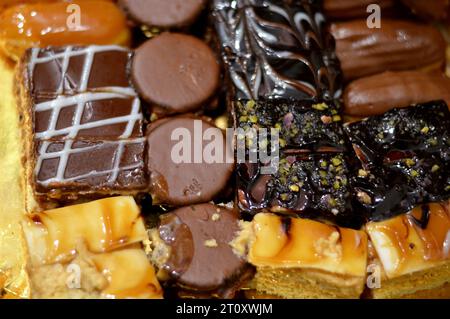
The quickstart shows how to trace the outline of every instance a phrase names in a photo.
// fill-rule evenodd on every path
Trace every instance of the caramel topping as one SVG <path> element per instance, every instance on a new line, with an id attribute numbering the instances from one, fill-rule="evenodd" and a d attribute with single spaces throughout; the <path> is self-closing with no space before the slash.
<path id="1" fill-rule="evenodd" d="M 407 214 L 382 222 L 372 222 L 367 225 L 367 230 L 385 270 L 390 278 L 432 267 L 449 258 L 450 232 L 450 215 L 448 203 L 434 203 L 427 205 L 417 207 Z"/>
<path id="2" fill-rule="evenodd" d="M 449 258 L 450 232 L 450 213 L 448 205 L 434 203 L 423 207 L 418 207 L 414 209 L 408 217 L 409 224 L 414 227 L 420 238 L 424 244 L 424 252 L 425 250 L 424 259 L 427 260 L 444 260 Z M 418 218 L 420 219 L 424 218 L 423 214 L 428 214 L 427 219 L 427 223 L 426 225 L 415 222 Z"/>
<path id="3" fill-rule="evenodd" d="M 249 253 L 249 261 L 257 266 L 316 268 L 336 273 L 360 276 L 364 276 L 367 258 L 367 236 L 362 232 L 344 228 L 340 228 L 309 220 L 292 218 L 283 218 L 270 214 L 258 214 L 254 219 L 253 223 L 254 239 L 250 246 Z"/>
<path id="4" fill-rule="evenodd" d="M 38 262 L 46 263 L 63 262 L 75 254 L 80 241 L 85 243 L 89 251 L 96 253 L 107 252 L 130 244 L 139 242 L 147 238 L 144 224 L 138 207 L 132 197 L 113 197 L 84 204 L 66 207 L 42 212 L 30 217 L 30 222 L 24 226 L 31 252 L 38 258 Z"/>
<path id="5" fill-rule="evenodd" d="M 110 44 L 127 45 L 130 36 L 123 13 L 114 4 L 107 1 L 93 0 L 67 2 L 25 4 L 8 8 L 0 14 L 0 46 L 7 55 L 17 60 L 27 48 L 35 46 L 61 46 L 71 44 L 85 45 L 90 44 Z"/>
<path id="6" fill-rule="evenodd" d="M 156 277 L 153 266 L 149 262 L 144 252 L 140 249 L 126 249 L 108 253 L 97 255 L 93 257 L 94 264 L 106 277 L 109 283 L 108 287 L 101 293 L 107 297 L 118 298 L 135 298 L 158 299 L 162 298 L 162 289 Z"/>

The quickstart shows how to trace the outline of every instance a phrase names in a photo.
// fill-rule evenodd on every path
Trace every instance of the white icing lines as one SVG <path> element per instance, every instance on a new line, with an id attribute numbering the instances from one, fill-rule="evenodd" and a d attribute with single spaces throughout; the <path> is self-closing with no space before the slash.
<path id="1" fill-rule="evenodd" d="M 47 186 L 53 183 L 69 183 L 104 175 L 109 177 L 104 181 L 111 184 L 116 181 L 119 176 L 120 172 L 142 168 L 145 164 L 134 156 L 130 157 L 137 163 L 130 163 L 126 166 L 120 167 L 125 150 L 128 145 L 145 143 L 145 138 L 132 138 L 136 123 L 140 123 L 143 119 L 140 100 L 132 87 L 108 87 L 87 91 L 90 77 L 96 53 L 108 51 L 128 51 L 118 46 L 91 46 L 81 49 L 68 46 L 63 52 L 39 58 L 40 49 L 32 49 L 28 68 L 31 77 L 37 63 L 47 63 L 57 59 L 62 59 L 61 72 L 61 81 L 57 90 L 58 97 L 54 100 L 41 103 L 34 106 L 33 112 L 51 112 L 47 128 L 44 132 L 35 133 L 36 143 L 40 143 L 35 170 L 36 178 L 41 185 Z M 83 115 L 86 105 L 90 102 L 114 99 L 132 99 L 130 114 L 97 120 L 90 122 L 82 123 Z M 112 148 L 115 155 L 104 164 L 105 170 L 93 170 L 86 173 L 80 172 L 79 176 L 66 177 L 67 166 L 71 156 L 75 154 L 95 152 L 106 148 Z M 85 55 L 83 68 L 78 86 L 81 93 L 69 96 L 62 95 L 64 91 L 64 81 L 71 57 L 79 56 Z M 79 131 L 104 127 L 122 123 L 126 125 L 121 135 L 112 140 L 92 138 L 78 139 Z M 58 163 L 55 172 L 55 176 L 46 180 L 39 180 L 39 175 L 45 160 L 58 159 Z M 57 128 L 60 115 L 62 110 L 67 107 L 72 107 L 76 106 L 71 125 L 63 128 Z M 63 145 L 60 151 L 48 152 L 48 148 L 59 144 Z M 80 147 L 81 143 L 86 143 L 86 147 Z M 107 168 L 110 161 L 111 167 Z"/>

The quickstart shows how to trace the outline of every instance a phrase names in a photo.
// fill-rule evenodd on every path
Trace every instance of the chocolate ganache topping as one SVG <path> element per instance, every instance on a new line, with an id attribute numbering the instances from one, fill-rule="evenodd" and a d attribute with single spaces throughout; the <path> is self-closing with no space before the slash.
<path id="1" fill-rule="evenodd" d="M 246 0 L 227 1 L 223 0 L 214 0 L 214 13 L 217 32 L 222 44 L 223 58 L 228 67 L 229 75 L 236 89 L 236 98 L 256 99 L 260 97 L 271 98 L 288 98 L 301 99 L 322 98 L 327 100 L 341 96 L 341 73 L 339 67 L 339 62 L 334 52 L 335 45 L 333 37 L 327 32 L 325 18 L 317 1 L 293 1 L 266 0 L 262 1 Z"/>

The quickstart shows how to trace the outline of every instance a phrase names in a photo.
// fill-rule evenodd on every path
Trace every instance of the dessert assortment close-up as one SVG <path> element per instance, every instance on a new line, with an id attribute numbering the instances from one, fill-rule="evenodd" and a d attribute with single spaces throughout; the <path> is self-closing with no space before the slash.
<path id="1" fill-rule="evenodd" d="M 221 298 L 228 299 L 450 299 L 450 0 L 97 0 L 0 0 L 0 261 L 0 299 L 136 299 Z"/>

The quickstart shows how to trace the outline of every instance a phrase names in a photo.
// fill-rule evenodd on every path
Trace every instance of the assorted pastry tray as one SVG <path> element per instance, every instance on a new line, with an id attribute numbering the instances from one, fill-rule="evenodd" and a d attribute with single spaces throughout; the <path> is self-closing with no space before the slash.
<path id="1" fill-rule="evenodd" d="M 450 81 L 446 73 L 450 25 L 450 2 L 443 0 L 299 0 L 0 0 L 0 161 L 4 167 L 0 176 L 0 298 L 250 298 L 450 298 Z"/>

